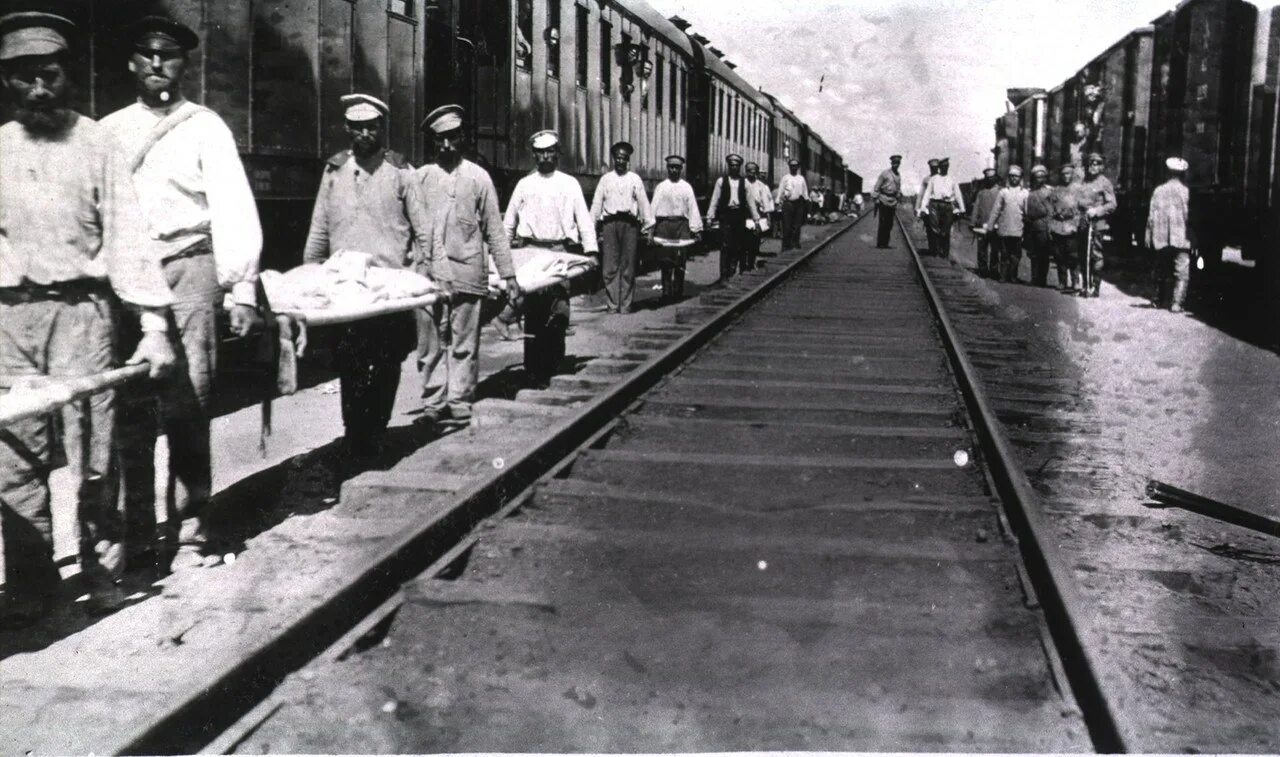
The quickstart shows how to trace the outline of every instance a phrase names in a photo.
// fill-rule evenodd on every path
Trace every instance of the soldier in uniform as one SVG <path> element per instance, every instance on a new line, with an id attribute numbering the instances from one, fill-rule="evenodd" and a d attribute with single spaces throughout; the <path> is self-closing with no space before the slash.
<path id="1" fill-rule="evenodd" d="M 995 168 L 985 168 L 983 174 L 983 185 L 976 195 L 970 221 L 976 239 L 977 275 L 986 278 L 994 278 L 998 276 L 999 264 L 999 252 L 995 244 L 994 234 L 986 226 L 1000 189 L 997 183 Z"/>
<path id="2" fill-rule="evenodd" d="M 889 240 L 897 205 L 901 195 L 901 176 L 899 171 L 902 158 L 901 155 L 892 155 L 890 159 L 891 167 L 881 172 L 877 179 L 872 191 L 878 217 L 877 240 L 877 247 L 883 249 L 889 247 Z"/>
<path id="3" fill-rule="evenodd" d="M 217 316 L 226 292 L 231 293 L 230 326 L 233 333 L 244 337 L 258 320 L 256 286 L 262 237 L 256 205 L 231 131 L 216 113 L 183 98 L 182 85 L 189 52 L 200 44 L 194 30 L 162 16 L 146 16 L 133 23 L 127 32 L 133 48 L 127 65 L 134 78 L 138 100 L 101 120 L 123 148 L 145 219 L 144 229 L 175 297 L 172 328 L 177 338 L 179 368 L 158 392 L 151 386 L 122 392 L 120 453 L 131 565 L 142 569 L 165 568 L 156 548 L 155 498 L 155 439 L 162 428 L 169 446 L 166 497 L 166 550 L 180 552 L 180 563 L 213 563 L 225 551 L 208 544 L 207 509 L 212 492 L 210 417 L 217 352 Z M 136 342 L 138 335 L 125 331 L 124 343 Z"/>
<path id="4" fill-rule="evenodd" d="M 1001 190 L 992 209 L 987 225 L 991 232 L 997 235 L 1000 253 L 1000 280 L 1010 283 L 1018 282 L 1018 269 L 1020 264 L 1028 190 L 1021 186 L 1022 169 L 1015 165 L 1008 169 L 1008 185 Z"/>
<path id="5" fill-rule="evenodd" d="M 534 133 L 530 140 L 537 167 L 517 183 L 505 214 L 504 225 L 513 246 L 531 245 L 550 250 L 580 254 L 597 255 L 598 247 L 594 221 L 579 184 L 573 177 L 557 170 L 560 153 L 558 134 L 550 129 Z M 565 354 L 565 333 L 569 325 L 570 309 L 568 286 L 558 285 L 526 297 L 524 366 L 532 386 L 545 389 Z"/>
<path id="6" fill-rule="evenodd" d="M 1036 286 L 1043 287 L 1047 286 L 1047 278 L 1053 249 L 1049 226 L 1052 213 L 1052 188 L 1047 185 L 1048 171 L 1044 165 L 1035 165 L 1031 171 L 1031 185 L 1028 191 L 1025 216 L 1024 245 L 1027 250 L 1031 265 L 1031 283 Z"/>
<path id="7" fill-rule="evenodd" d="M 671 155 L 666 158 L 667 178 L 655 187 L 651 209 L 656 221 L 653 236 L 662 276 L 662 295 L 664 301 L 682 298 L 685 273 L 685 253 L 689 240 L 700 240 L 703 226 L 695 195 L 692 186 L 681 178 L 686 159 L 678 155 Z"/>
<path id="8" fill-rule="evenodd" d="M 766 183 L 759 178 L 759 165 L 750 161 L 745 167 L 747 182 L 748 200 L 754 205 L 758 221 L 747 237 L 747 247 L 745 257 L 742 263 L 742 270 L 747 271 L 762 267 L 763 263 L 758 260 L 762 238 L 768 229 L 768 220 L 774 210 L 773 196 Z"/>
<path id="9" fill-rule="evenodd" d="M 447 301 L 438 302 L 431 311 L 421 310 L 418 315 L 418 358 L 423 377 L 423 422 L 434 424 L 448 415 L 454 421 L 469 422 L 479 375 L 479 356 L 482 310 L 487 296 L 490 256 L 503 280 L 508 301 L 518 304 L 520 292 L 494 184 L 486 171 L 464 157 L 464 109 L 457 105 L 445 105 L 430 112 L 420 127 L 429 132 L 436 151 L 435 161 L 416 171 L 413 205 L 426 208 L 432 220 L 431 249 L 422 251 L 421 266 L 448 295 Z"/>
<path id="10" fill-rule="evenodd" d="M 1171 157 L 1166 160 L 1167 180 L 1153 191 L 1145 234 L 1146 247 L 1157 252 L 1159 287 L 1155 303 L 1157 307 L 1168 307 L 1172 313 L 1182 312 L 1189 283 L 1193 235 L 1190 223 L 1190 195 L 1183 178 L 1189 167 L 1187 161 L 1179 157 Z"/>
<path id="11" fill-rule="evenodd" d="M 630 143 L 623 141 L 612 145 L 611 152 L 615 169 L 602 176 L 596 187 L 591 208 L 597 227 L 601 253 L 601 269 L 608 310 L 627 314 L 632 309 L 639 242 L 642 232 L 648 232 L 654 224 L 643 180 L 628 168 L 634 149 Z"/>
<path id="12" fill-rule="evenodd" d="M 1082 297 L 1098 297 L 1100 292 L 1100 274 L 1104 266 L 1104 238 L 1109 228 L 1108 218 L 1117 209 L 1117 200 L 1114 186 L 1104 174 L 1104 160 L 1101 154 L 1095 152 L 1088 155 L 1085 170 L 1085 177 L 1076 188 L 1079 207 L 1083 214 L 1085 227 L 1081 266 L 1088 266 L 1090 289 L 1081 293 Z"/>
<path id="13" fill-rule="evenodd" d="M 950 236 L 954 215 L 965 213 L 964 200 L 958 184 L 949 175 L 949 158 L 939 159 L 938 173 L 928 179 L 920 200 L 920 211 L 932 233 L 932 254 L 945 258 L 950 258 Z"/>
<path id="14" fill-rule="evenodd" d="M 67 56 L 75 25 L 64 17 L 27 11 L 0 16 L 0 71 L 13 120 L 0 127 L 0 352 L 0 395 L 25 382 L 95 375 L 118 365 L 113 308 L 123 302 L 126 320 L 139 322 L 142 335 L 128 363 L 148 362 L 153 380 L 171 370 L 176 359 L 166 333 L 173 298 L 157 259 L 150 255 L 123 151 L 106 128 L 70 109 Z M 0 517 L 6 582 L 0 597 L 0 624 L 6 627 L 30 626 L 49 611 L 61 580 L 53 561 L 53 534 L 49 487 L 53 437 L 47 417 L 10 423 L 0 435 Z M 78 514 L 81 533 L 81 554 L 86 574 L 109 583 L 124 566 L 121 529 L 105 481 L 109 471 L 115 427 L 114 392 L 96 393 L 86 404 L 70 403 L 61 409 L 68 466 L 78 477 Z"/>
<path id="15" fill-rule="evenodd" d="M 1059 288 L 1062 293 L 1074 293 L 1079 285 L 1079 245 L 1080 213 L 1076 196 L 1076 185 L 1074 181 L 1074 168 L 1069 164 L 1064 164 L 1060 170 L 1060 184 L 1053 188 L 1050 199 L 1051 215 L 1049 224 L 1051 244 L 1053 248 Z"/>
<path id="16" fill-rule="evenodd" d="M 368 265 L 402 270 L 431 246 L 431 219 L 417 198 L 413 170 L 403 156 L 385 147 L 383 140 L 390 108 L 379 99 L 362 93 L 340 97 L 352 147 L 329 158 L 320 185 L 304 253 L 304 263 L 320 264 L 341 250 L 369 255 Z M 416 342 L 414 315 L 399 313 L 358 321 L 342 328 L 336 347 L 336 367 L 340 377 L 342 414 L 347 452 L 357 458 L 377 454 L 394 405 L 403 360 Z"/>
<path id="17" fill-rule="evenodd" d="M 747 246 L 747 236 L 759 221 L 755 204 L 748 201 L 747 183 L 741 172 L 743 160 L 737 153 L 726 156 L 727 173 L 716 180 L 708 208 L 707 225 L 720 224 L 721 247 L 719 264 L 720 272 L 719 283 L 725 283 L 737 273 Z"/>
<path id="18" fill-rule="evenodd" d="M 778 198 L 782 214 L 782 251 L 800 248 L 800 235 L 806 214 L 806 207 L 808 191 L 807 183 L 800 171 L 801 165 L 799 159 L 791 158 L 788 163 L 790 173 L 782 178 L 778 190 Z"/>

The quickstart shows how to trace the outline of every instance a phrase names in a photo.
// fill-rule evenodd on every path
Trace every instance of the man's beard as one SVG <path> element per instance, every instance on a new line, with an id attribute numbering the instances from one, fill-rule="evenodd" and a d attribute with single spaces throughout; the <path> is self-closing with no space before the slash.
<path id="1" fill-rule="evenodd" d="M 19 123 L 31 134 L 38 137 L 54 138 L 65 134 L 75 122 L 77 114 L 71 108 L 64 106 L 42 107 L 34 108 L 27 106 L 19 105 L 14 108 L 13 115 L 15 120 Z"/>
<path id="2" fill-rule="evenodd" d="M 380 147 L 378 140 L 371 140 L 355 139 L 352 144 L 352 151 L 355 156 L 362 158 L 372 157 Z"/>

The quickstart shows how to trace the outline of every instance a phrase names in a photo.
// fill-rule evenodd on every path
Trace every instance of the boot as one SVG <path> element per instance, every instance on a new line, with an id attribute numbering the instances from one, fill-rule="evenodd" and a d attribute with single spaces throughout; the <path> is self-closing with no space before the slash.
<path id="1" fill-rule="evenodd" d="M 663 266 L 661 270 L 661 287 L 662 289 L 661 300 L 665 303 L 670 301 L 672 297 L 672 269 L 668 266 Z"/>
<path id="2" fill-rule="evenodd" d="M 1174 283 L 1172 294 L 1172 302 L 1170 306 L 1171 312 L 1182 312 L 1188 287 L 1188 282 L 1184 280 L 1179 280 Z"/>
<path id="3" fill-rule="evenodd" d="M 685 267 L 681 266 L 673 269 L 673 288 L 675 299 L 683 299 L 684 295 Z"/>

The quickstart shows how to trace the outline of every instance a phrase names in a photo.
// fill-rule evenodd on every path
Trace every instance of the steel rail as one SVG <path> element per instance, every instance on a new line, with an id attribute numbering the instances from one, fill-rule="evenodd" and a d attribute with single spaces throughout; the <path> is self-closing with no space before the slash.
<path id="1" fill-rule="evenodd" d="M 1052 638 L 1063 661 L 1068 680 L 1097 750 L 1106 753 L 1130 752 L 1136 731 L 1125 719 L 1115 702 L 1120 698 L 1109 692 L 1100 675 L 1102 665 L 1095 651 L 1094 632 L 1088 612 L 1073 578 L 1071 566 L 1061 553 L 1051 529 L 1042 516 L 1043 508 L 1022 467 L 987 397 L 981 381 L 949 317 L 901 217 L 896 218 L 941 333 L 941 337 L 986 459 L 987 467 L 1018 540 L 1021 554 L 1049 624 Z"/>
<path id="2" fill-rule="evenodd" d="M 865 215 L 837 230 L 754 288 L 723 307 L 709 319 L 599 395 L 579 411 L 554 427 L 540 443 L 441 505 L 417 527 L 386 546 L 323 601 L 268 640 L 247 651 L 239 659 L 210 674 L 207 686 L 175 701 L 149 723 L 123 735 L 118 742 L 102 749 L 117 754 L 172 754 L 197 752 L 268 695 L 288 674 L 302 667 L 395 593 L 403 583 L 424 571 L 478 524 L 531 485 L 625 409 L 789 277 L 806 262 L 861 222 Z"/>

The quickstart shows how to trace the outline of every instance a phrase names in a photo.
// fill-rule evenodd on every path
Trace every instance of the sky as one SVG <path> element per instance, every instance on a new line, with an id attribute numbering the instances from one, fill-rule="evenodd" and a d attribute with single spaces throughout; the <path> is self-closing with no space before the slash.
<path id="1" fill-rule="evenodd" d="M 907 186 L 918 184 L 928 157 L 951 157 L 952 174 L 967 180 L 989 164 L 994 138 L 993 121 L 1005 111 L 1005 90 L 1012 87 L 1055 87 L 1134 28 L 1145 25 L 1177 4 L 1174 0 L 649 0 L 664 16 L 679 15 L 692 22 L 690 31 L 703 34 L 733 62 L 746 80 L 780 98 L 842 155 L 849 167 L 869 181 L 886 167 L 889 153 L 904 155 L 902 171 Z"/>

